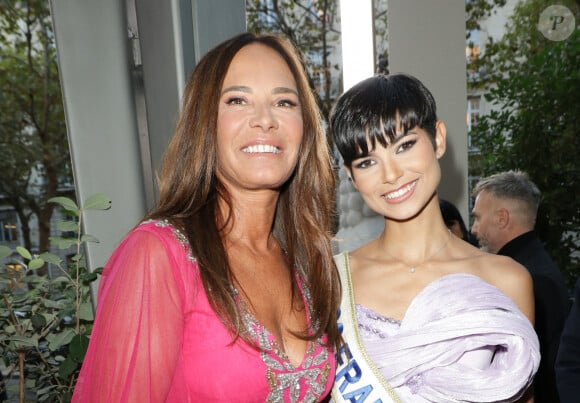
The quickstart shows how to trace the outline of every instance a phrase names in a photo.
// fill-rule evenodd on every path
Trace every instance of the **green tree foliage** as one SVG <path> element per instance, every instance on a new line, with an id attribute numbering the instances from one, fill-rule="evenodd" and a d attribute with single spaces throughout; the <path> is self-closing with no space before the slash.
<path id="1" fill-rule="evenodd" d="M 471 67 L 478 73 L 478 79 L 471 82 L 471 86 L 485 88 L 488 92 L 485 100 L 495 105 L 495 109 L 481 118 L 471 133 L 473 143 L 481 152 L 470 160 L 471 164 L 482 176 L 509 169 L 519 169 L 527 172 L 543 193 L 536 228 L 552 256 L 571 284 L 580 272 L 578 257 L 580 208 L 578 201 L 580 185 L 580 171 L 578 153 L 580 149 L 580 69 L 580 33 L 577 28 L 569 38 L 559 41 L 548 40 L 537 28 L 540 14 L 547 6 L 544 0 L 528 0 L 517 5 L 507 28 L 507 32 L 501 41 L 487 43 L 484 55 Z M 578 22 L 578 7 L 573 1 L 563 1 L 574 14 Z"/>
<path id="2" fill-rule="evenodd" d="M 274 0 L 267 2 L 256 0 L 246 0 L 246 11 L 249 31 L 258 33 L 265 32 L 273 32 L 282 34 L 296 44 L 302 54 L 308 71 L 312 86 L 316 91 L 323 116 L 327 117 L 331 107 L 342 88 L 339 75 L 340 67 L 337 60 L 330 57 L 340 45 L 340 31 L 338 11 L 338 2 L 334 0 Z"/>
<path id="3" fill-rule="evenodd" d="M 32 215 L 37 217 L 39 229 L 38 250 L 47 250 L 49 244 L 50 220 L 54 207 L 47 200 L 60 194 L 60 184 L 72 183 L 70 159 L 60 87 L 55 45 L 47 0 L 0 0 L 0 129 L 0 195 L 4 203 L 13 206 L 19 216 L 24 237 L 24 246 L 30 250 L 32 246 L 29 224 Z"/>
<path id="4" fill-rule="evenodd" d="M 329 112 L 337 97 L 342 92 L 341 61 L 336 55 L 340 55 L 340 31 L 339 0 L 271 0 L 267 2 L 260 0 L 246 0 L 248 30 L 252 32 L 274 32 L 281 33 L 294 42 L 302 53 L 311 81 L 312 86 L 316 91 L 323 116 L 327 118 Z M 388 73 L 388 57 L 387 0 L 374 0 L 373 6 L 376 60 L 376 72 Z M 467 31 L 478 28 L 478 21 L 490 15 L 496 6 L 504 6 L 507 0 L 473 0 L 466 3 L 466 21 Z"/>
<path id="5" fill-rule="evenodd" d="M 506 0 L 467 0 L 465 5 L 466 13 L 466 28 L 468 35 L 471 30 L 478 29 L 480 28 L 480 21 L 492 15 L 498 7 L 502 7 L 506 4 Z"/>

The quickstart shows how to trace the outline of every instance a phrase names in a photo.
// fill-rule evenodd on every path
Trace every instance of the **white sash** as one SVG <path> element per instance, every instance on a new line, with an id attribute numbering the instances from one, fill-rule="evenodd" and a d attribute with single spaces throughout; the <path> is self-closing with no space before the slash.
<path id="1" fill-rule="evenodd" d="M 332 401 L 336 402 L 365 403 L 401 403 L 394 391 L 368 356 L 360 338 L 354 305 L 354 299 L 348 260 L 348 251 L 334 257 L 340 274 L 342 285 L 342 298 L 338 322 L 345 343 L 341 348 L 338 354 L 335 381 L 332 392 Z"/>

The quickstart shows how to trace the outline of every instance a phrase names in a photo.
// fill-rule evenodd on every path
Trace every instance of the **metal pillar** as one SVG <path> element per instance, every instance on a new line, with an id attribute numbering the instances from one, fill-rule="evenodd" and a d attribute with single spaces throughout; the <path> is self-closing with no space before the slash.
<path id="1" fill-rule="evenodd" d="M 465 0 L 441 0 L 437 1 L 415 0 L 388 0 L 388 26 L 389 64 L 390 72 L 405 72 L 416 76 L 431 90 L 437 102 L 439 118 L 445 122 L 447 129 L 447 150 L 445 156 L 441 159 L 442 179 L 439 189 L 439 195 L 455 204 L 466 219 L 468 215 L 468 159 L 466 115 L 467 93 L 466 85 L 465 32 Z"/>
<path id="2" fill-rule="evenodd" d="M 90 269 L 102 266 L 118 243 L 154 203 L 154 172 L 173 130 L 182 89 L 186 77 L 200 55 L 213 45 L 234 34 L 245 30 L 245 0 L 220 0 L 206 1 L 184 0 L 128 0 L 124 2 L 117 0 L 50 0 L 58 55 L 68 134 L 72 156 L 77 195 L 80 202 L 96 192 L 107 194 L 112 200 L 112 209 L 105 212 L 91 212 L 85 216 L 84 230 L 99 239 L 101 243 L 87 245 L 87 259 Z"/>

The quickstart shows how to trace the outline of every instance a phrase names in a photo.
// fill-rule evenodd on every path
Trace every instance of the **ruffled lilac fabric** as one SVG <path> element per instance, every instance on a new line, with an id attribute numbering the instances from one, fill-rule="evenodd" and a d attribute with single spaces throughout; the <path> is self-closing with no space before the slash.
<path id="1" fill-rule="evenodd" d="M 429 285 L 414 299 L 402 321 L 397 321 L 380 315 L 358 304 L 356 309 L 360 335 L 368 353 L 385 378 L 395 390 L 403 402 L 510 402 L 518 400 L 531 383 L 540 361 L 539 344 L 534 328 L 512 300 L 495 287 L 472 275 L 466 274 L 452 274 L 440 278 Z"/>

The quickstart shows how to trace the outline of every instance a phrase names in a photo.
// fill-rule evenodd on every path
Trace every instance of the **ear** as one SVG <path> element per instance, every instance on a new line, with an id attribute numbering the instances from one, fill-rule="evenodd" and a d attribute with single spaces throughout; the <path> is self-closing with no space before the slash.
<path id="1" fill-rule="evenodd" d="M 496 216 L 497 224 L 499 229 L 503 229 L 507 227 L 509 223 L 510 219 L 510 217 L 509 210 L 505 208 L 498 208 L 496 211 Z"/>
<path id="2" fill-rule="evenodd" d="M 350 167 L 345 164 L 344 167 L 348 176 L 348 178 L 350 182 L 353 186 L 354 188 L 358 190 L 358 189 L 355 182 L 353 178 L 352 170 L 351 167 Z"/>
<path id="3" fill-rule="evenodd" d="M 435 151 L 437 159 L 440 159 L 444 154 L 446 150 L 446 127 L 443 121 L 439 120 L 436 122 L 435 143 Z"/>

